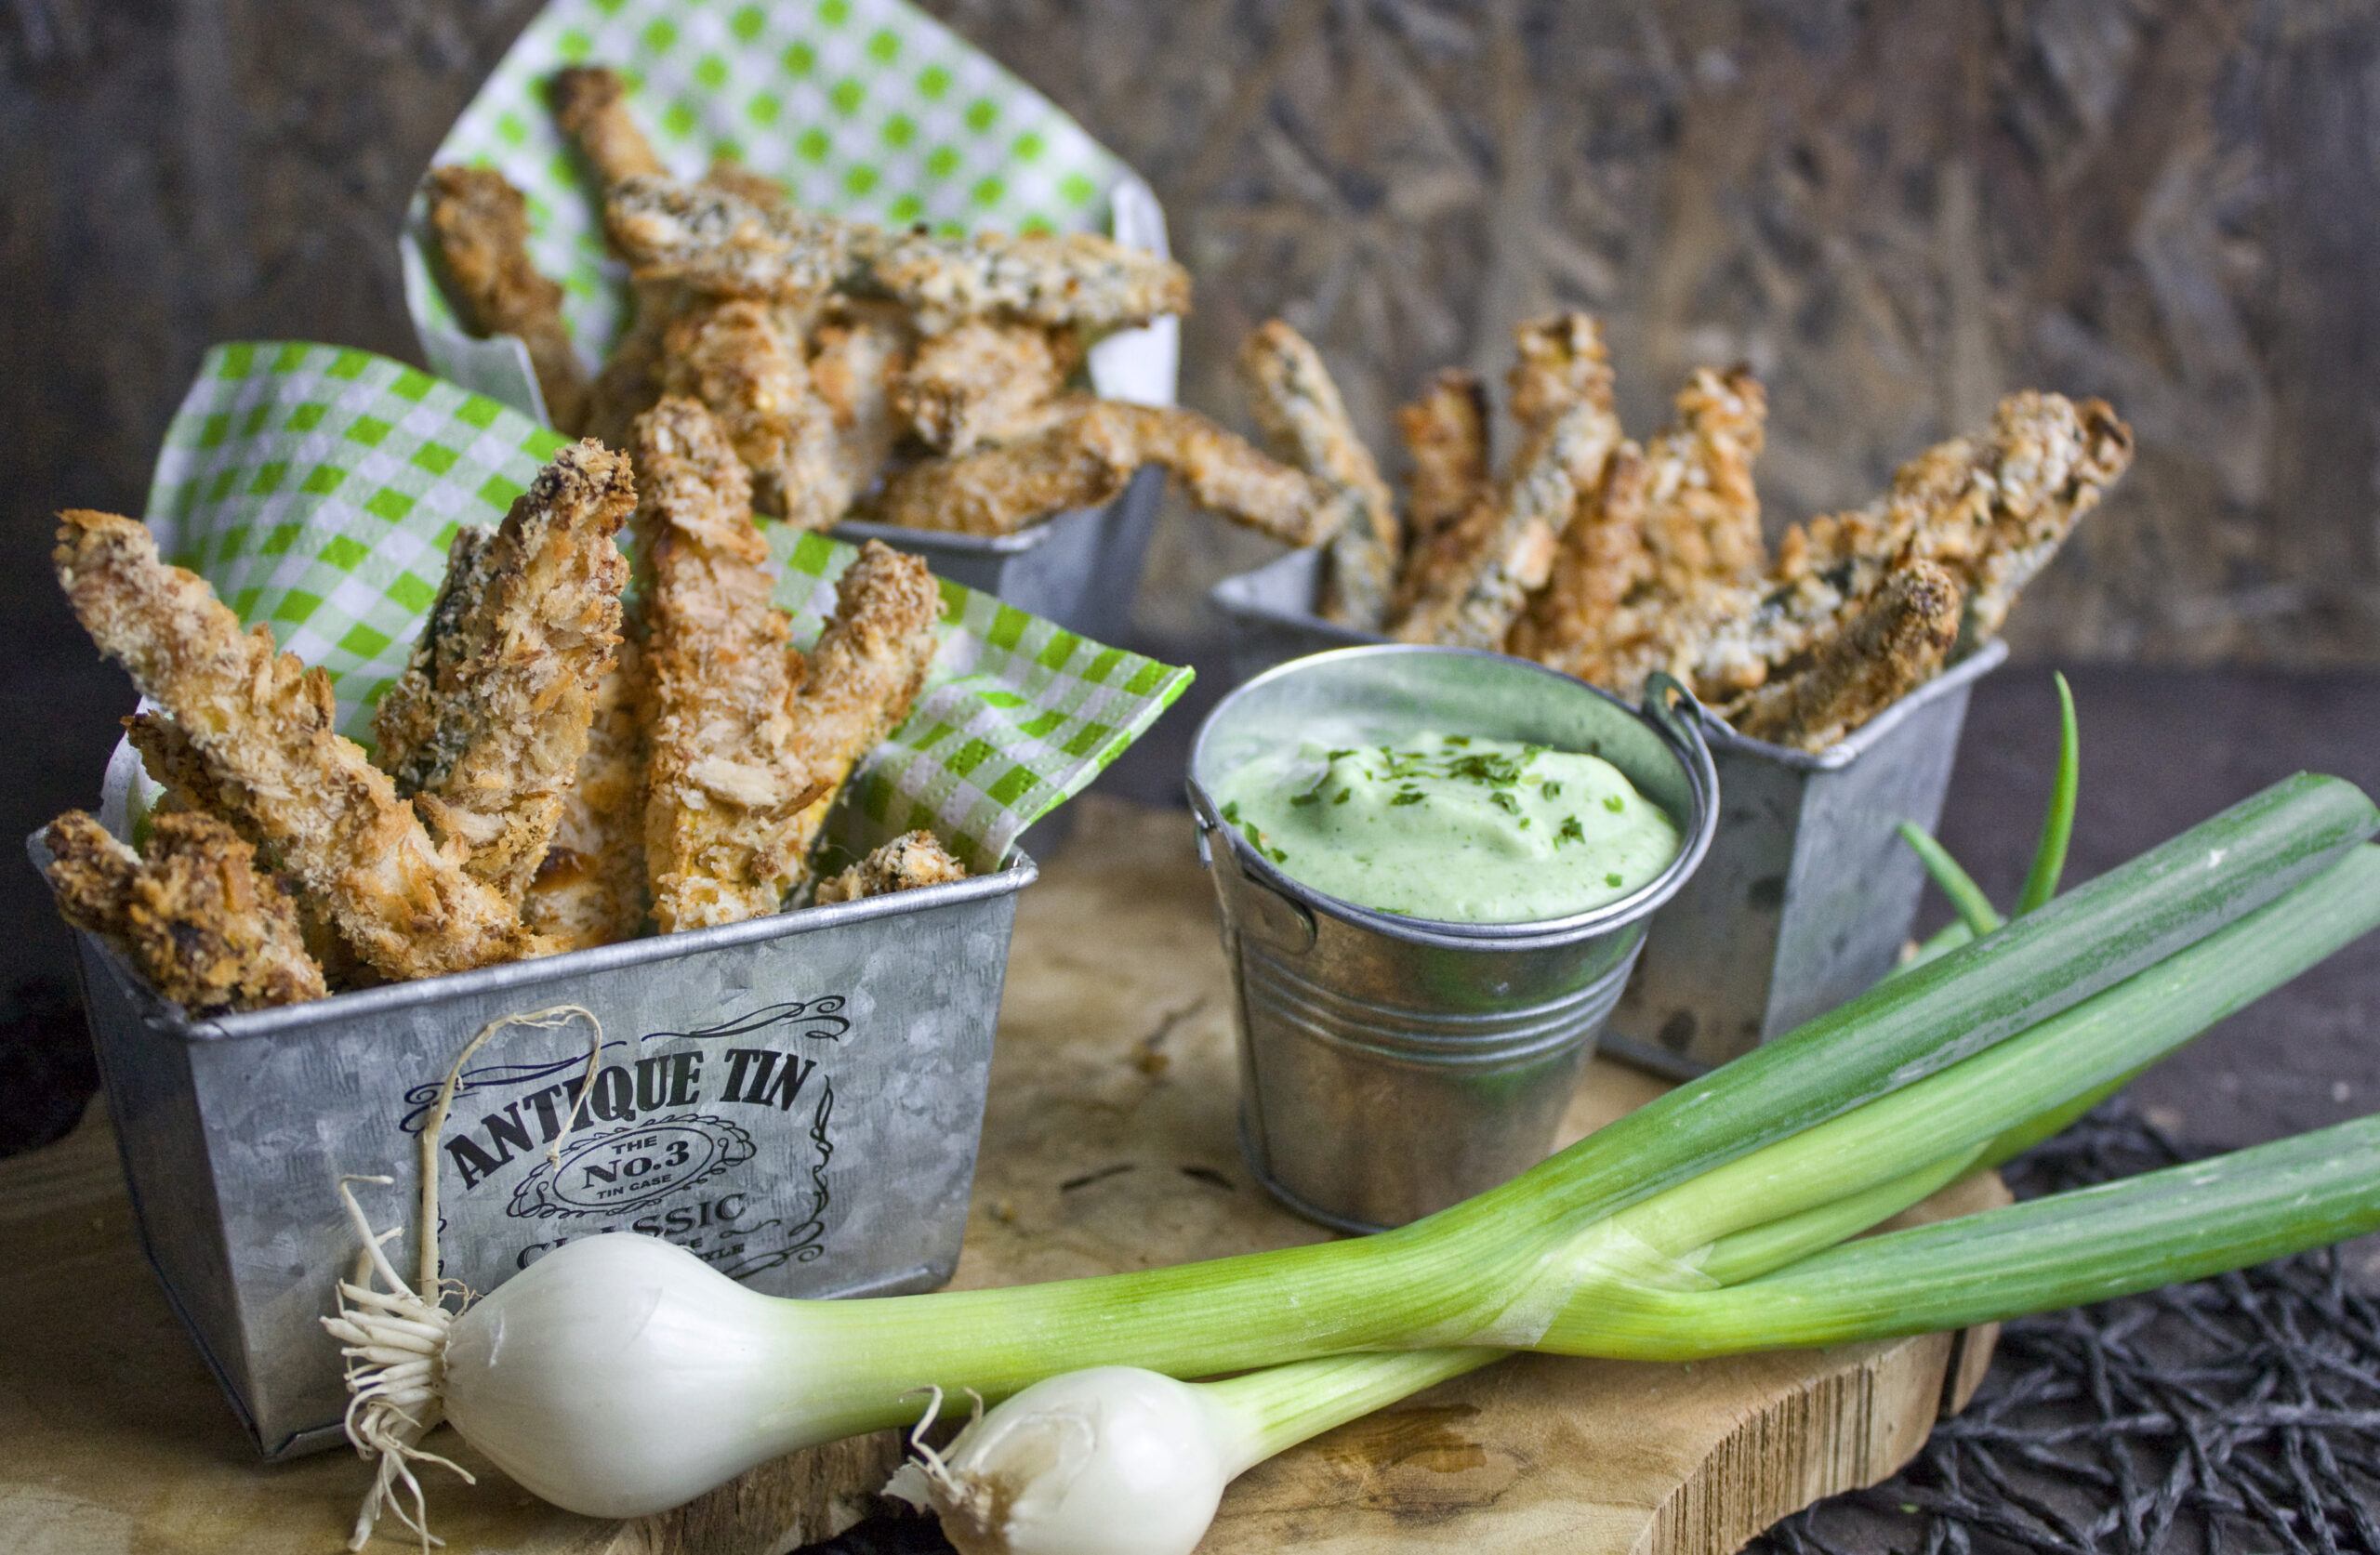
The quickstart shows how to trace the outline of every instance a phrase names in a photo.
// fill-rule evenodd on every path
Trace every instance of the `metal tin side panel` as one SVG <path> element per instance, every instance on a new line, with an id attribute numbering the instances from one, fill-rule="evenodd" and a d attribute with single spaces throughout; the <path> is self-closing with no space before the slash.
<path id="1" fill-rule="evenodd" d="M 1762 1040 L 1809 772 L 1716 745 L 1712 750 L 1721 800 L 1717 830 L 1700 868 L 1654 917 L 1635 977 L 1626 990 L 1610 1023 L 1616 1052 L 1622 1042 L 1704 1068 L 1726 1061 Z"/>
<path id="2" fill-rule="evenodd" d="M 949 1278 L 962 1238 L 1015 903 L 1009 890 L 659 960 L 586 969 L 531 984 L 351 1012 L 328 1000 L 319 1021 L 241 1037 L 162 1036 L 187 1056 L 181 1110 L 160 1123 L 165 1154 L 126 1155 L 138 1198 L 153 1203 L 210 1164 L 221 1218 L 216 1263 L 159 1261 L 176 1301 L 232 1364 L 221 1368 L 268 1456 L 319 1445 L 346 1402 L 335 1346 L 318 1324 L 355 1249 L 337 1195 L 342 1175 L 390 1175 L 392 1185 L 358 1185 L 376 1226 L 413 1222 L 419 1130 L 438 1084 L 464 1044 L 487 1021 L 562 1005 L 581 1005 L 602 1020 L 604 1046 L 588 1116 L 551 1152 L 585 1070 L 591 1030 L 584 1021 L 507 1028 L 472 1060 L 445 1131 L 440 1168 L 444 1273 L 482 1292 L 568 1240 L 620 1230 L 665 1236 L 760 1290 L 806 1297 L 927 1289 Z M 106 965 L 113 988 L 91 1006 L 104 1043 L 123 1043 L 147 996 Z M 414 1268 L 411 1236 L 390 1245 L 401 1270 Z"/>
<path id="3" fill-rule="evenodd" d="M 253 1431 L 255 1425 L 244 1403 L 253 1389 L 216 1187 L 188 1062 L 189 1042 L 146 1018 L 157 1004 L 145 991 L 135 991 L 123 966 L 90 935 L 73 934 L 84 997 L 107 1102 L 143 1252 L 206 1361 Z"/>
<path id="4" fill-rule="evenodd" d="M 927 560 L 937 575 L 995 596 L 1015 607 L 1101 641 L 1120 642 L 1128 636 L 1131 603 L 1163 492 L 1163 470 L 1148 466 L 1136 472 L 1122 493 L 1104 507 L 1069 510 L 1009 536 L 976 536 L 856 522 L 838 526 L 836 536 L 856 542 L 872 538 Z"/>
<path id="5" fill-rule="evenodd" d="M 1884 739 L 1849 765 L 1808 774 L 1800 834 L 1777 942 L 1777 974 L 1759 1036 L 1766 1041 L 1867 990 L 1895 964 L 1914 918 L 1925 878 L 1922 863 L 1895 830 L 1903 820 L 1933 831 L 1944 802 L 1969 695 L 1967 684 L 1912 708 Z"/>

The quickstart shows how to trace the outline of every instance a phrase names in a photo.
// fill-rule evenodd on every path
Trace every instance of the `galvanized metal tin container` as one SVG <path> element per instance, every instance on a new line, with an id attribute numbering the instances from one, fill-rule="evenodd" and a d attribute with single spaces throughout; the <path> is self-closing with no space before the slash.
<path id="1" fill-rule="evenodd" d="M 1376 645 L 1287 664 L 1241 686 L 1209 716 L 1192 752 L 1188 790 L 1216 890 L 1235 983 L 1241 1053 L 1243 1150 L 1254 1173 L 1293 1210 L 1342 1230 L 1370 1231 L 1405 1223 L 1498 1184 L 1540 1161 L 1643 943 L 1647 918 L 1687 882 L 1710 844 L 1718 811 L 1711 760 L 1687 708 L 1653 695 L 1641 714 L 1592 687 L 1524 661 L 1464 650 Z M 1210 793 L 1217 773 L 1289 743 L 1370 744 L 1421 731 L 1532 742 L 1604 757 L 1677 824 L 1682 850 L 1656 878 L 1623 899 L 1567 918 L 1523 924 L 1456 924 L 1375 911 L 1318 892 L 1279 870 L 1222 818 Z"/>
<path id="2" fill-rule="evenodd" d="M 1742 737 L 1705 711 L 1699 717 L 1717 773 L 1721 801 L 1717 832 L 1703 867 L 1655 919 L 1635 976 L 1613 1014 L 1602 1045 L 1608 1053 L 1666 1074 L 1686 1076 L 1725 1061 L 1863 991 L 1891 968 L 1909 934 L 1924 886 L 1923 868 L 1894 830 L 1903 819 L 1932 830 L 1941 811 L 1972 684 L 2006 659 L 2004 643 L 1987 644 L 1829 750 L 1813 754 Z M 1243 680 L 1289 658 L 1381 639 L 1315 617 L 1321 555 L 1307 550 L 1216 585 L 1210 598 L 1231 622 L 1235 671 Z"/>
<path id="3" fill-rule="evenodd" d="M 418 1196 L 418 1132 L 438 1087 L 463 1046 L 490 1021 L 574 1004 L 602 1021 L 602 1059 L 586 1118 L 562 1136 L 594 1033 L 585 1021 L 505 1029 L 466 1069 L 440 1153 L 444 1272 L 483 1293 L 568 1240 L 629 1230 L 675 1241 L 754 1288 L 778 1295 L 831 1296 L 922 1291 L 946 1282 L 959 1254 L 1017 892 L 1038 873 L 1021 854 L 999 873 L 943 886 L 200 1021 L 161 1000 L 101 942 L 77 935 L 84 994 L 143 1247 L 171 1299 L 265 1456 L 275 1458 L 336 1444 L 346 1399 L 337 1345 L 319 1324 L 357 1250 L 337 1191 L 344 1175 L 389 1175 L 393 1185 L 358 1187 L 376 1225 L 411 1224 Z"/>
<path id="4" fill-rule="evenodd" d="M 835 535 L 857 545 L 870 538 L 925 559 L 937 575 L 998 598 L 1018 609 L 1103 642 L 1117 642 L 1129 637 L 1130 610 L 1163 492 L 1163 471 L 1144 466 L 1116 498 L 1102 507 L 1071 510 L 1007 535 L 979 536 L 857 522 L 838 525 Z"/>

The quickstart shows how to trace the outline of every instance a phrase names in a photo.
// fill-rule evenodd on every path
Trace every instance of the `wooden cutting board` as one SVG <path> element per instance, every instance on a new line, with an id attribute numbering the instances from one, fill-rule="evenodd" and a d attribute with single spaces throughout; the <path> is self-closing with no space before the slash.
<path id="1" fill-rule="evenodd" d="M 1962 1405 L 1989 1362 L 1990 1332 L 1668 1366 L 1519 1356 L 1283 1454 L 1233 1486 L 1206 1551 L 1536 1550 L 1722 1555 L 1811 1499 L 1885 1477 L 1918 1449 L 1941 1408 Z M 1126 1269 L 1321 1240 L 1327 1233 L 1279 1210 L 1250 1179 L 1236 1152 L 1228 980 L 1185 817 L 1089 800 L 1070 846 L 1023 897 L 959 1285 L 984 1286 Z M 110 1135 L 99 1112 L 66 1142 L 0 1165 L 0 1548 L 20 1555 L 321 1554 L 342 1542 L 366 1473 L 345 1453 L 261 1466 L 138 1254 Z M 795 1455 L 668 1515 L 619 1525 L 575 1517 L 535 1502 L 443 1431 L 430 1443 L 480 1473 L 476 1486 L 428 1475 L 435 1529 L 454 1549 L 568 1555 L 774 1555 L 866 1516 L 900 1450 L 895 1432 Z M 1652 1098 L 1659 1083 L 1599 1061 L 1566 1121 L 1572 1138 Z M 1956 1213 L 2005 1200 L 1995 1179 L 1946 1193 L 1928 1213 Z M 411 1541 L 390 1525 L 373 1548 L 396 1551 Z"/>

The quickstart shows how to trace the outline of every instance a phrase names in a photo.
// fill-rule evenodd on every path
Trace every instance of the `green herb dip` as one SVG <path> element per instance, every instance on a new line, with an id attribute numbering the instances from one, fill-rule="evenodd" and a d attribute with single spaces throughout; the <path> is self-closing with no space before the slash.
<path id="1" fill-rule="evenodd" d="M 1656 878 L 1680 850 L 1679 833 L 1665 812 L 1638 794 L 1616 768 L 1596 757 L 1491 739 L 1421 734 L 1384 745 L 1330 748 L 1310 742 L 1295 753 L 1259 757 L 1231 771 L 1213 788 L 1223 816 L 1285 873 L 1317 890 L 1363 906 L 1441 921 L 1473 923 L 1528 922 L 1569 916 L 1628 895 Z"/>

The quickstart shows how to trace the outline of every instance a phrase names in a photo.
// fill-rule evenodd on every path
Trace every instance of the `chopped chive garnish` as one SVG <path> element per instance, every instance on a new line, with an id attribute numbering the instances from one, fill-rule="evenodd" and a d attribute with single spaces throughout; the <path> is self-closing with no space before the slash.
<path id="1" fill-rule="evenodd" d="M 1327 759 L 1334 761 L 1358 754 L 1355 750 L 1349 748 L 1329 750 L 1327 755 Z"/>
<path id="2" fill-rule="evenodd" d="M 1516 815 L 1520 813 L 1520 808 L 1516 799 L 1513 794 L 1507 791 L 1498 790 L 1490 795 L 1491 801 L 1509 813 Z"/>
<path id="3" fill-rule="evenodd" d="M 1334 805 L 1344 804 L 1351 798 L 1352 789 L 1342 787 L 1330 802 Z"/>
<path id="4" fill-rule="evenodd" d="M 1558 781 L 1547 780 L 1540 784 L 1540 793 L 1543 797 L 1550 799 L 1559 797 L 1562 791 L 1562 785 Z"/>
<path id="5" fill-rule="evenodd" d="M 1403 806 L 1423 802 L 1425 796 L 1421 792 L 1409 789 L 1399 792 L 1390 799 L 1391 806 Z"/>
<path id="6" fill-rule="evenodd" d="M 1619 888 L 1623 884 L 1622 877 L 1619 873 L 1607 873 L 1605 876 L 1605 882 L 1608 888 Z"/>
<path id="7" fill-rule="evenodd" d="M 1470 738 L 1465 736 L 1447 736 L 1444 741 L 1445 745 L 1460 747 L 1467 747 L 1471 742 Z"/>
<path id="8" fill-rule="evenodd" d="M 1236 824 L 1240 821 L 1239 809 L 1236 801 L 1230 801 L 1223 806 L 1221 813 L 1225 821 Z"/>
<path id="9" fill-rule="evenodd" d="M 1583 831 L 1579 819 L 1574 815 L 1564 820 L 1557 833 L 1557 842 L 1583 841 Z"/>
<path id="10" fill-rule="evenodd" d="M 1616 813 L 1621 811 L 1624 808 L 1624 800 L 1620 795 L 1613 794 L 1606 797 L 1604 804 L 1606 810 Z"/>
<path id="11" fill-rule="evenodd" d="M 1304 806 L 1318 803 L 1321 796 L 1317 790 L 1292 796 L 1289 802 L 1293 806 Z"/>

